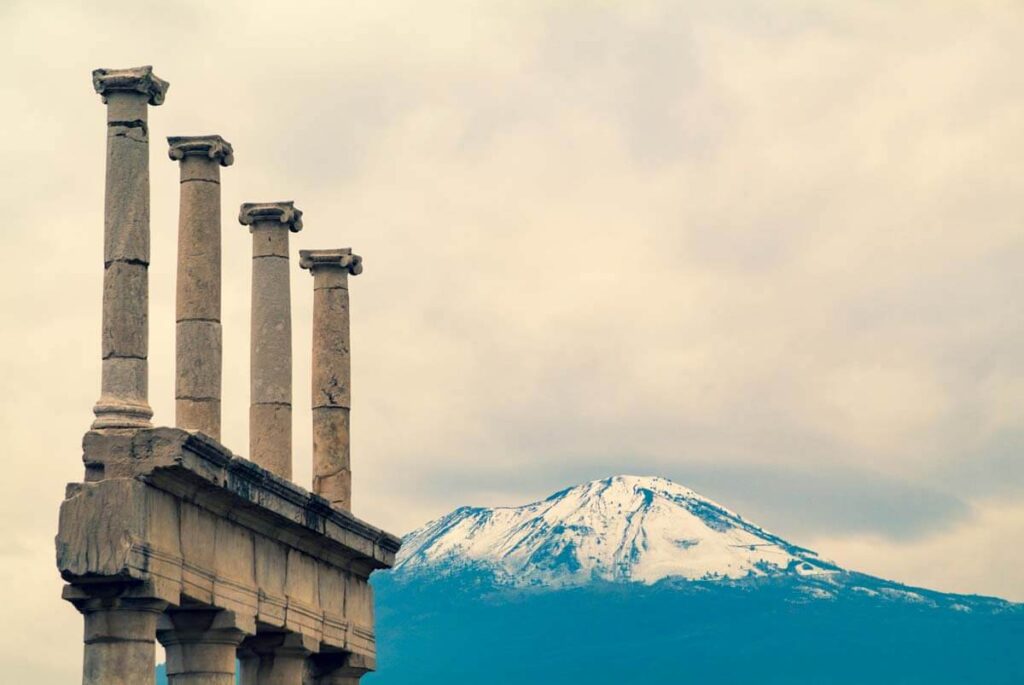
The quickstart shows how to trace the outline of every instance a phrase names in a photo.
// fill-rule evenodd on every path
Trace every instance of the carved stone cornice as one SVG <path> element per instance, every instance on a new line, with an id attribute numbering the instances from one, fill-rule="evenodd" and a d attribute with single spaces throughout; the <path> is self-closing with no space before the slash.
<path id="1" fill-rule="evenodd" d="M 323 267 L 341 268 L 347 270 L 350 275 L 359 275 L 363 270 L 362 264 L 363 260 L 361 256 L 353 254 L 350 247 L 330 250 L 300 250 L 300 267 L 309 270 L 313 273 L 315 269 Z"/>
<path id="2" fill-rule="evenodd" d="M 299 232 L 302 228 L 302 211 L 295 207 L 293 201 L 280 201 L 265 203 L 243 203 L 240 208 L 239 221 L 242 225 L 251 225 L 262 222 L 275 222 L 287 225 L 292 232 Z"/>
<path id="3" fill-rule="evenodd" d="M 188 156 L 198 156 L 218 161 L 220 165 L 226 167 L 234 163 L 233 146 L 219 135 L 205 135 L 203 136 L 173 136 L 167 138 L 169 145 L 169 156 L 171 160 L 179 161 Z"/>
<path id="4" fill-rule="evenodd" d="M 107 94 L 111 92 L 124 91 L 141 93 L 148 96 L 149 104 L 156 106 L 162 104 L 170 84 L 155 75 L 152 66 L 146 66 L 123 69 L 107 69 L 103 68 L 95 69 L 92 74 L 94 88 L 103 98 L 103 102 L 107 103 Z"/>

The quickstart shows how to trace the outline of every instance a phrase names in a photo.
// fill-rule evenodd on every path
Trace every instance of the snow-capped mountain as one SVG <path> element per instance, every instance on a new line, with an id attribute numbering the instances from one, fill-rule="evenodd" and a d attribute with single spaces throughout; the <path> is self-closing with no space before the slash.
<path id="1" fill-rule="evenodd" d="M 722 684 L 790 685 L 801 682 L 859 685 L 865 683 L 1024 684 L 1024 651 L 1018 648 L 1024 629 L 1024 607 L 994 598 L 948 594 L 902 584 L 843 569 L 768 532 L 713 501 L 662 478 L 619 476 L 568 488 L 541 501 L 517 507 L 460 508 L 406 536 L 395 570 L 372 576 L 378 604 L 379 672 L 372 676 L 373 685 L 443 682 L 459 685 L 513 685 L 527 681 L 538 685 L 712 682 Z"/>
<path id="2" fill-rule="evenodd" d="M 472 568 L 490 571 L 501 585 L 564 587 L 585 584 L 593 580 L 652 583 L 673 577 L 691 580 L 735 579 L 785 574 L 805 576 L 833 573 L 837 568 L 809 550 L 799 548 L 749 522 L 737 514 L 687 488 L 662 478 L 623 475 L 594 481 L 558 492 L 543 500 L 517 507 L 480 508 L 463 507 L 418 529 L 406 537 L 395 569 L 398 574 L 430 571 L 441 576 Z"/>

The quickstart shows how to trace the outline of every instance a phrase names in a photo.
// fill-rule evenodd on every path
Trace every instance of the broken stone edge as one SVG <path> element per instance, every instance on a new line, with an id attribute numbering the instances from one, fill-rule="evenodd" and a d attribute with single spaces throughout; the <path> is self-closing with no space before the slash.
<path id="1" fill-rule="evenodd" d="M 107 103 L 107 93 L 119 91 L 137 92 L 148 96 L 149 105 L 157 106 L 163 103 L 170 84 L 154 74 L 152 66 L 148 66 L 120 69 L 99 68 L 92 72 L 93 85 L 97 93 L 103 97 L 103 102 Z"/>

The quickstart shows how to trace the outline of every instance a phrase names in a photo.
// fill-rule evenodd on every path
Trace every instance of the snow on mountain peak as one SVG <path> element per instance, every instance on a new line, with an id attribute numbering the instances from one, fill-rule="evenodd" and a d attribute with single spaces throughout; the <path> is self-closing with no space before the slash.
<path id="1" fill-rule="evenodd" d="M 689 489 L 664 478 L 623 475 L 589 482 L 556 493 L 543 500 L 517 507 L 478 508 L 462 507 L 406 536 L 395 567 L 398 572 L 426 571 L 443 575 L 474 567 L 492 572 L 499 583 L 517 586 L 577 586 L 593 580 L 653 583 L 670 576 L 688 579 L 731 579 L 788 573 L 803 575 L 822 573 L 835 568 L 808 550 L 796 547 L 752 524 L 718 504 Z"/>

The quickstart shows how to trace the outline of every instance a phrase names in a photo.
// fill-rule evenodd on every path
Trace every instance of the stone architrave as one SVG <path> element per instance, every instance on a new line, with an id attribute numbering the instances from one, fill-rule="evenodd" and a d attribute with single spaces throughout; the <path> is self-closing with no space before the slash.
<path id="1" fill-rule="evenodd" d="M 170 159 L 180 162 L 180 192 L 176 306 L 176 425 L 181 428 L 200 431 L 219 441 L 221 428 L 222 348 L 221 304 L 221 201 L 220 166 L 230 166 L 234 159 L 232 146 L 219 135 L 168 137 Z"/>
<path id="2" fill-rule="evenodd" d="M 96 69 L 92 75 L 94 88 L 107 106 L 107 140 L 104 224 L 104 263 L 101 395 L 93 410 L 96 417 L 92 428 L 118 428 L 149 427 L 152 414 L 148 401 L 148 269 L 150 258 L 150 202 L 148 105 L 162 105 L 169 84 L 153 74 L 152 66 L 128 69 Z"/>
<path id="3" fill-rule="evenodd" d="M 350 511 L 352 507 L 351 496 L 350 426 L 351 388 L 350 326 L 348 276 L 362 273 L 362 259 L 348 248 L 331 250 L 300 250 L 300 266 L 310 271 L 314 279 L 314 293 L 312 363 L 313 488 L 314 492 L 326 498 L 333 506 Z"/>
<path id="4" fill-rule="evenodd" d="M 292 472 L 291 448 L 292 442 L 292 361 L 289 258 L 289 232 L 297 232 L 302 229 L 301 213 L 291 201 L 264 203 L 244 203 L 240 208 L 239 221 L 251 229 L 253 249 L 251 329 L 250 428 L 249 458 L 257 464 L 286 479 L 290 479 Z"/>

